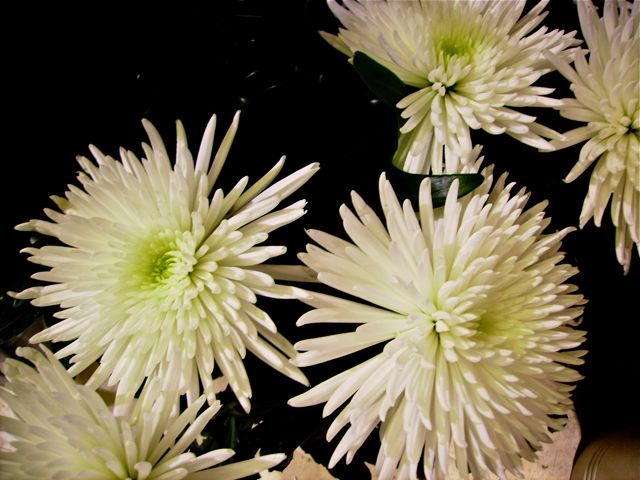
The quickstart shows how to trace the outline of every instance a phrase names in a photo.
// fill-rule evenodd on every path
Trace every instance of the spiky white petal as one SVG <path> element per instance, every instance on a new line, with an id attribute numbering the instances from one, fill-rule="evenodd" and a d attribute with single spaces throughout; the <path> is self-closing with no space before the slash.
<path id="1" fill-rule="evenodd" d="M 188 148 L 184 129 L 178 121 L 176 162 L 172 165 L 159 133 L 148 121 L 143 122 L 152 145 L 142 144 L 146 157 L 140 161 L 133 152 L 122 149 L 119 161 L 91 147 L 96 164 L 81 156 L 78 160 L 83 170 L 78 176 L 81 188 L 71 184 L 65 198 L 55 197 L 61 211 L 44 210 L 51 221 L 34 220 L 16 227 L 56 237 L 63 245 L 24 249 L 32 262 L 51 268 L 33 276 L 51 284 L 31 288 L 16 295 L 20 298 L 31 298 L 36 306 L 60 305 L 59 322 L 32 337 L 31 342 L 60 341 L 71 342 L 55 354 L 60 358 L 71 356 L 70 374 L 75 375 L 99 360 L 100 365 L 87 383 L 94 388 L 106 382 L 117 387 L 116 408 L 127 403 L 148 376 L 164 377 L 174 361 L 184 366 L 178 377 L 180 391 L 188 394 L 189 402 L 199 396 L 201 383 L 211 402 L 215 399 L 212 375 L 215 364 L 221 369 L 244 409 L 250 409 L 251 386 L 242 362 L 247 350 L 292 379 L 306 384 L 305 376 L 288 359 L 295 351 L 266 312 L 255 305 L 258 295 L 290 299 L 296 289 L 276 284 L 264 261 L 284 253 L 286 247 L 263 245 L 270 232 L 299 218 L 305 213 L 303 199 L 276 211 L 280 203 L 309 179 L 319 167 L 313 163 L 270 185 L 284 163 L 284 158 L 249 189 L 247 176 L 227 193 L 213 189 L 236 132 L 239 118 L 237 113 L 212 162 L 211 158 L 216 116 L 208 124 L 195 163 Z"/>
<path id="2" fill-rule="evenodd" d="M 503 175 L 490 190 L 493 179 L 491 172 L 485 169 L 486 182 L 474 193 L 457 200 L 457 180 L 449 193 L 444 207 L 433 209 L 429 180 L 422 181 L 417 214 L 409 201 L 400 204 L 389 181 L 381 175 L 379 189 L 385 224 L 356 192 L 351 195 L 355 212 L 343 205 L 339 211 L 350 242 L 314 229 L 308 233 L 319 246 L 311 244 L 299 258 L 317 273 L 319 281 L 349 296 L 351 300 L 316 292 L 304 301 L 315 308 L 301 316 L 297 324 L 324 323 L 359 324 L 355 331 L 299 341 L 294 347 L 301 352 L 294 361 L 304 367 L 335 359 L 377 345 L 381 352 L 290 400 L 291 405 L 300 407 L 325 402 L 325 417 L 346 403 L 327 431 L 329 441 L 348 425 L 329 463 L 333 466 L 346 454 L 347 463 L 378 425 L 381 444 L 375 470 L 379 479 L 416 479 L 420 468 L 428 479 L 446 479 L 451 455 L 463 477 L 469 471 L 477 478 L 504 477 L 506 471 L 518 473 L 522 459 L 532 460 L 543 442 L 549 441 L 548 429 L 563 428 L 561 416 L 571 408 L 570 393 L 579 374 L 569 366 L 580 364 L 584 351 L 573 350 L 582 343 L 584 333 L 573 328 L 581 314 L 583 301 L 575 286 L 564 282 L 578 271 L 562 261 L 561 240 L 572 228 L 543 234 L 550 221 L 544 214 L 545 202 L 525 210 L 529 194 L 522 190 L 515 194 Z"/>
<path id="3" fill-rule="evenodd" d="M 145 384 L 139 398 L 128 403 L 122 415 L 116 417 L 100 396 L 86 385 L 77 384 L 51 352 L 43 346 L 44 354 L 32 348 L 18 348 L 18 354 L 32 362 L 35 368 L 21 361 L 9 359 L 3 363 L 2 369 L 7 381 L 0 389 L 0 399 L 8 406 L 8 412 L 0 417 L 0 430 L 11 439 L 4 451 L 0 453 L 0 478 L 10 480 L 132 479 L 143 480 L 196 480 L 210 478 L 231 480 L 249 476 L 279 463 L 285 458 L 285 454 L 273 454 L 246 461 L 214 467 L 234 455 L 233 449 L 218 449 L 198 456 L 188 451 L 194 440 L 221 406 L 217 401 L 199 413 L 207 399 L 203 396 L 197 399 L 185 410 L 180 412 L 178 390 L 163 391 L 160 378 L 155 378 Z"/>
<path id="4" fill-rule="evenodd" d="M 602 217 L 611 198 L 610 214 L 616 229 L 616 255 L 625 272 L 629 271 L 634 243 L 640 255 L 640 2 L 631 3 L 621 0 L 605 1 L 603 17 L 599 18 L 596 9 L 590 0 L 578 2 L 578 11 L 582 31 L 589 49 L 589 59 L 582 53 L 576 56 L 573 69 L 567 60 L 552 54 L 547 55 L 561 73 L 569 80 L 576 98 L 563 99 L 558 109 L 564 117 L 588 124 L 565 133 L 566 140 L 552 142 L 555 147 L 562 148 L 587 141 L 581 149 L 578 161 L 564 180 L 570 183 L 595 163 L 580 217 L 581 228 L 592 218 L 597 226 L 601 225 Z"/>
<path id="5" fill-rule="evenodd" d="M 440 1 L 380 1 L 328 0 L 329 7 L 343 25 L 337 36 L 322 31 L 325 39 L 349 57 L 360 50 L 394 73 L 406 84 L 417 89 L 398 103 L 406 122 L 401 128 L 400 146 L 394 159 L 396 165 L 407 171 L 415 173 L 430 173 L 430 158 L 440 155 L 444 144 L 459 154 L 471 148 L 470 129 L 482 129 L 492 134 L 505 133 L 529 145 L 544 149 L 553 148 L 545 138 L 559 138 L 559 134 L 535 122 L 535 117 L 519 112 L 519 107 L 546 107 L 559 105 L 558 101 L 546 96 L 554 90 L 533 85 L 539 78 L 554 69 L 543 53 L 547 50 L 567 59 L 572 58 L 577 43 L 572 33 L 538 27 L 546 15 L 543 11 L 548 2 L 543 0 L 522 16 L 526 0 L 502 1 L 478 1 L 462 0 Z"/>

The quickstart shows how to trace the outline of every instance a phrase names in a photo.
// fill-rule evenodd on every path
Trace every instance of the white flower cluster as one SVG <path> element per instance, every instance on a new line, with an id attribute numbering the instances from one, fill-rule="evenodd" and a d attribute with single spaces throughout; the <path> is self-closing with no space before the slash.
<path id="1" fill-rule="evenodd" d="M 556 150 L 588 140 L 566 181 L 572 181 L 596 161 L 580 220 L 581 227 L 591 218 L 599 225 L 611 197 L 611 218 L 616 228 L 616 255 L 625 272 L 629 270 L 634 242 L 640 255 L 640 55 L 640 3 L 618 0 L 604 1 L 604 15 L 600 18 L 591 0 L 577 1 L 581 28 L 588 50 L 576 48 L 575 34 L 540 27 L 548 0 L 541 0 L 523 16 L 526 0 L 481 2 L 472 0 L 435 1 L 423 0 L 404 2 L 386 1 L 328 0 L 329 7 L 343 25 L 338 35 L 322 32 L 325 39 L 341 52 L 351 57 L 357 52 L 364 53 L 389 70 L 414 91 L 397 103 L 405 122 L 401 129 L 394 164 L 410 173 L 438 173 L 449 149 L 461 156 L 472 148 L 470 130 L 482 129 L 491 134 L 506 134 L 543 151 Z M 536 117 L 518 112 L 517 107 L 555 107 L 566 117 L 588 125 L 560 134 L 537 123 Z M 570 81 L 575 98 L 557 99 L 548 96 L 554 89 L 533 85 L 541 76 L 556 69 Z"/>
<path id="2" fill-rule="evenodd" d="M 227 192 L 215 186 L 239 125 L 237 114 L 212 159 L 216 117 L 209 122 L 195 160 L 189 150 L 184 129 L 178 121 L 175 162 L 154 127 L 143 121 L 149 140 L 142 159 L 122 148 L 119 160 L 90 147 L 94 160 L 80 157 L 79 186 L 71 185 L 64 197 L 52 197 L 58 208 L 44 210 L 49 220 L 32 220 L 16 228 L 54 237 L 56 244 L 24 249 L 31 261 L 46 268 L 32 277 L 44 283 L 13 295 L 39 306 L 57 306 L 57 322 L 32 336 L 31 343 L 66 342 L 60 350 L 21 348 L 16 353 L 31 363 L 9 358 L 1 367 L 6 379 L 0 394 L 8 412 L 0 416 L 0 432 L 7 444 L 0 458 L 0 478 L 229 479 L 263 473 L 286 457 L 276 453 L 220 466 L 235 452 L 224 448 L 195 456 L 192 445 L 220 407 L 213 378 L 217 367 L 246 412 L 251 408 L 252 389 L 243 361 L 247 351 L 294 381 L 309 385 L 300 368 L 340 358 L 373 346 L 377 353 L 288 401 L 294 407 L 325 403 L 324 416 L 338 412 L 326 435 L 329 441 L 347 427 L 329 463 L 332 467 L 344 456 L 349 463 L 372 432 L 379 431 L 380 446 L 375 468 L 378 479 L 446 479 L 451 467 L 482 479 L 520 473 L 522 460 L 533 460 L 552 429 L 562 429 L 580 366 L 585 332 L 577 330 L 585 301 L 569 280 L 578 270 L 564 262 L 561 241 L 573 228 L 550 232 L 545 202 L 526 206 L 530 195 L 483 165 L 479 147 L 472 144 L 471 129 L 509 135 L 542 151 L 566 147 L 588 139 L 566 181 L 573 180 L 596 162 L 579 225 L 593 217 L 598 226 L 610 198 L 618 260 L 628 272 L 634 242 L 640 250 L 640 33 L 640 2 L 607 1 L 602 19 L 589 0 L 577 4 L 587 50 L 580 50 L 574 34 L 540 27 L 547 1 L 541 1 L 524 13 L 526 1 L 327 1 L 342 26 L 337 35 L 322 32 L 327 41 L 351 58 L 360 51 L 393 73 L 412 91 L 397 103 L 403 122 L 393 163 L 407 172 L 425 175 L 415 202 L 399 199 L 398 189 L 382 174 L 378 183 L 382 215 L 355 192 L 352 196 L 353 209 L 343 205 L 339 212 L 348 240 L 315 229 L 308 232 L 313 241 L 299 257 L 303 265 L 279 266 L 267 262 L 285 253 L 286 246 L 266 244 L 270 233 L 299 219 L 305 212 L 305 200 L 280 205 L 319 170 L 313 163 L 274 183 L 285 157 L 251 187 L 246 176 Z M 290 343 L 258 302 L 259 297 L 299 300 L 314 308 L 301 316 L 297 324 L 354 324 L 355 330 Z M 521 107 L 555 107 L 565 117 L 588 124 L 562 135 L 540 124 Z M 554 99 L 551 89 L 535 85 L 539 78 L 555 68 L 570 81 L 575 99 Z M 431 175 L 455 175 L 442 206 L 436 206 Z M 282 280 L 302 280 L 301 271 L 335 291 L 335 295 L 283 284 Z M 464 175 L 477 177 L 479 171 L 485 179 L 471 193 L 461 192 Z M 115 403 L 109 406 L 96 391 L 102 385 L 115 388 Z M 92 372 L 84 385 L 73 378 L 83 371 Z"/>

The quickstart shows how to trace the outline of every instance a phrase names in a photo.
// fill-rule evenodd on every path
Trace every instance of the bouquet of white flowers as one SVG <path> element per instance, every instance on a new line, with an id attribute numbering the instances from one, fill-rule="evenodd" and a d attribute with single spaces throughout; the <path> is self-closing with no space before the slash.
<path id="1" fill-rule="evenodd" d="M 366 461 L 377 479 L 511 478 L 521 472 L 576 409 L 585 443 L 634 416 L 632 386 L 640 380 L 633 344 L 639 328 L 626 312 L 635 311 L 640 245 L 640 1 L 566 2 L 440 0 L 323 0 L 270 2 L 226 0 L 206 5 L 109 6 L 96 13 L 64 6 L 17 7 L 11 16 L 26 39 L 13 38 L 8 56 L 10 147 L 4 191 L 6 208 L 1 337 L 3 382 L 0 391 L 0 479 L 233 479 L 277 476 L 300 446 L 339 478 L 371 478 Z"/>

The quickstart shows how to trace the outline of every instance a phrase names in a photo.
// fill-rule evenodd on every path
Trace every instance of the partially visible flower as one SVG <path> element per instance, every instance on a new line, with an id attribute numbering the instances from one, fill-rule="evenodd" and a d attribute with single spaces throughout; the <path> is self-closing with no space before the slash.
<path id="1" fill-rule="evenodd" d="M 415 479 L 420 464 L 427 479 L 446 479 L 451 457 L 460 474 L 486 479 L 519 472 L 522 459 L 533 460 L 542 443 L 550 441 L 549 429 L 562 429 L 565 420 L 559 418 L 571 408 L 570 392 L 580 376 L 571 366 L 581 364 L 584 351 L 574 350 L 584 341 L 584 332 L 574 329 L 584 301 L 574 285 L 564 283 L 578 271 L 562 261 L 561 240 L 572 228 L 543 234 L 551 221 L 545 217 L 545 202 L 524 210 L 529 196 L 524 190 L 512 194 L 513 183 L 506 185 L 503 175 L 492 188 L 492 171 L 484 169 L 485 181 L 473 194 L 457 199 L 457 179 L 449 191 L 444 208 L 433 209 L 429 179 L 422 181 L 418 205 L 400 204 L 390 183 L 383 174 L 378 185 L 385 224 L 357 193 L 351 195 L 356 214 L 344 205 L 339 211 L 350 242 L 320 231 L 309 231 L 311 238 L 321 246 L 309 245 L 300 260 L 317 272 L 318 280 L 351 299 L 313 292 L 304 302 L 316 308 L 301 316 L 298 325 L 317 323 L 360 324 L 354 331 L 300 341 L 294 346 L 301 352 L 294 361 L 301 367 L 318 364 L 375 346 L 380 349 L 367 360 L 327 380 L 288 402 L 297 407 L 326 402 L 323 413 L 326 417 L 347 402 L 328 429 L 327 438 L 330 442 L 344 426 L 350 425 L 331 457 L 330 468 L 345 455 L 348 462 L 378 424 L 381 445 L 376 463 L 376 473 L 380 479 Z"/>
<path id="2" fill-rule="evenodd" d="M 51 221 L 33 220 L 16 228 L 54 236 L 64 245 L 25 249 L 31 261 L 51 268 L 33 275 L 35 279 L 46 281 L 51 285 L 33 287 L 15 295 L 23 299 L 32 298 L 35 306 L 61 305 L 57 317 L 63 320 L 30 338 L 32 342 L 71 341 L 55 354 L 60 358 L 71 356 L 69 373 L 75 375 L 99 360 L 99 366 L 87 383 L 94 389 L 103 384 L 117 385 L 116 410 L 130 400 L 148 376 L 164 377 L 173 362 L 184 366 L 178 379 L 181 393 L 186 392 L 190 402 L 199 396 L 201 383 L 211 402 L 215 397 L 212 373 L 217 364 L 245 410 L 250 408 L 251 386 L 242 362 L 247 350 L 292 379 L 306 384 L 306 378 L 287 358 L 296 353 L 290 343 L 279 333 L 269 315 L 255 305 L 258 295 L 279 298 L 291 298 L 295 289 L 276 284 L 264 261 L 286 252 L 285 246 L 263 246 L 270 232 L 299 218 L 305 213 L 303 199 L 276 211 L 279 204 L 308 180 L 319 167 L 314 163 L 269 186 L 284 165 L 284 158 L 250 188 L 245 176 L 225 195 L 220 188 L 211 194 L 235 135 L 239 119 L 237 115 L 210 164 L 215 126 L 215 115 L 208 124 L 195 163 L 189 151 L 183 126 L 177 122 L 177 152 L 174 166 L 157 131 L 149 122 L 143 121 L 152 146 L 142 144 L 147 159 L 139 160 L 132 152 L 122 149 L 120 162 L 90 146 L 98 165 L 81 156 L 78 160 L 83 170 L 78 177 L 82 187 L 70 186 L 65 198 L 53 197 L 61 211 L 44 210 Z"/>
<path id="3" fill-rule="evenodd" d="M 156 378 L 146 383 L 139 398 L 130 402 L 122 416 L 115 416 L 97 393 L 86 385 L 76 384 L 54 355 L 43 347 L 44 355 L 33 348 L 18 348 L 18 354 L 32 362 L 35 368 L 23 362 L 8 358 L 1 367 L 7 381 L 0 391 L 0 399 L 7 404 L 9 412 L 0 416 L 0 430 L 12 439 L 0 456 L 0 478 L 10 480 L 132 479 L 143 480 L 202 480 L 206 479 L 231 480 L 249 476 L 279 463 L 285 458 L 285 454 L 274 454 L 218 467 L 214 467 L 234 455 L 233 449 L 219 449 L 197 456 L 188 450 L 193 442 L 220 407 L 219 401 L 198 413 L 207 400 L 202 395 L 180 414 L 178 391 L 162 391 L 160 379 Z"/>
<path id="4" fill-rule="evenodd" d="M 577 2 L 581 28 L 589 50 L 588 62 L 583 52 L 576 56 L 574 69 L 570 67 L 567 59 L 551 54 L 547 55 L 560 73 L 570 80 L 575 97 L 562 100 L 559 110 L 564 117 L 588 124 L 566 132 L 565 140 L 552 142 L 555 147 L 562 148 L 588 140 L 581 150 L 579 160 L 564 180 L 570 182 L 582 174 L 592 163 L 596 163 L 592 172 L 589 186 L 580 217 L 581 228 L 593 217 L 596 226 L 600 226 L 603 214 L 611 198 L 611 217 L 616 229 L 616 255 L 625 272 L 629 270 L 634 242 L 640 255 L 640 2 L 631 3 L 621 0 L 604 1 L 604 15 L 601 19 L 590 0 Z"/>
<path id="5" fill-rule="evenodd" d="M 548 1 L 541 1 L 520 19 L 526 0 L 510 1 L 366 1 L 344 0 L 342 6 L 335 0 L 328 0 L 329 7 L 344 26 L 337 36 L 322 31 L 324 38 L 336 48 L 350 57 L 357 51 L 361 51 L 391 71 L 407 85 L 418 89 L 397 103 L 406 122 L 401 128 L 400 147 L 393 162 L 404 170 L 415 173 L 429 173 L 431 158 L 442 156 L 442 146 L 446 145 L 459 154 L 471 148 L 470 129 L 482 129 L 492 134 L 507 134 L 526 144 L 548 150 L 553 148 L 545 138 L 558 138 L 559 134 L 535 122 L 535 117 L 521 113 L 513 108 L 559 106 L 559 101 L 546 96 L 554 89 L 533 85 L 539 78 L 554 69 L 542 52 L 550 51 L 566 59 L 571 59 L 577 44 L 573 34 L 541 27 L 534 31 L 546 14 L 542 12 Z"/>

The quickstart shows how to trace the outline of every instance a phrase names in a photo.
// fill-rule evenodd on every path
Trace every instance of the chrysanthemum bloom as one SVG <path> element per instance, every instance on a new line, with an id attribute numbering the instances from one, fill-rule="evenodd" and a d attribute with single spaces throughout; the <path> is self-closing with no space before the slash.
<path id="1" fill-rule="evenodd" d="M 181 363 L 180 391 L 188 394 L 189 402 L 199 396 L 201 382 L 211 402 L 214 398 L 211 373 L 217 363 L 245 410 L 250 408 L 251 387 L 242 361 L 247 350 L 292 379 L 306 384 L 305 376 L 287 358 L 296 353 L 266 312 L 255 305 L 256 294 L 278 298 L 291 298 L 293 288 L 277 285 L 262 262 L 285 252 L 285 246 L 261 246 L 270 232 L 304 215 L 303 199 L 277 211 L 275 207 L 309 179 L 319 167 L 314 163 L 269 186 L 283 166 L 284 158 L 248 190 L 246 176 L 225 195 L 220 188 L 210 195 L 236 132 L 239 118 L 237 114 L 211 164 L 210 160 L 215 126 L 215 115 L 207 127 L 194 165 L 181 123 L 177 123 L 177 159 L 173 167 L 160 136 L 150 123 L 143 121 L 152 146 L 142 145 L 147 158 L 140 161 L 132 152 L 122 150 L 120 162 L 90 146 L 97 165 L 82 157 L 78 158 L 83 171 L 77 176 L 82 187 L 70 186 L 65 198 L 53 197 L 61 211 L 44 210 L 51 221 L 33 220 L 16 228 L 54 236 L 64 245 L 25 249 L 31 261 L 52 268 L 33 277 L 52 284 L 34 287 L 17 294 L 17 298 L 32 298 L 35 306 L 61 305 L 57 316 L 63 320 L 30 338 L 32 342 L 72 341 L 56 353 L 59 359 L 72 355 L 70 373 L 75 376 L 99 359 L 100 365 L 88 381 L 90 387 L 117 383 L 117 407 L 131 399 L 147 377 L 157 375 L 163 378 L 172 361 Z"/>
<path id="2" fill-rule="evenodd" d="M 561 240 L 572 228 L 543 234 L 550 221 L 544 214 L 545 202 L 524 210 L 528 197 L 524 190 L 512 194 L 513 184 L 505 185 L 505 175 L 489 191 L 494 177 L 485 169 L 485 183 L 470 195 L 457 199 L 457 179 L 450 190 L 444 207 L 433 209 L 429 179 L 422 181 L 417 214 L 409 201 L 400 204 L 390 183 L 382 176 L 378 185 L 386 226 L 357 193 L 352 196 L 355 214 L 345 205 L 339 210 L 350 242 L 320 231 L 309 231 L 311 238 L 321 246 L 309 245 L 300 260 L 317 272 L 319 281 L 347 295 L 350 299 L 318 293 L 303 301 L 316 308 L 301 316 L 297 324 L 326 323 L 361 324 L 355 331 L 299 341 L 295 346 L 301 352 L 295 360 L 299 366 L 310 366 L 379 345 L 379 353 L 290 400 L 291 405 L 299 407 L 325 402 L 325 417 L 347 402 L 328 429 L 327 440 L 332 440 L 343 427 L 350 425 L 331 456 L 330 467 L 346 454 L 348 463 L 371 432 L 378 426 L 381 445 L 375 467 L 379 478 L 415 479 L 420 462 L 427 479 L 446 479 L 451 456 L 459 473 L 485 479 L 520 471 L 521 459 L 533 460 L 542 442 L 549 441 L 549 430 L 563 427 L 561 416 L 571 408 L 570 392 L 580 375 L 568 365 L 580 364 L 583 351 L 572 350 L 583 342 L 584 333 L 573 328 L 582 312 L 583 299 L 574 286 L 564 282 L 578 271 L 562 261 Z"/>
<path id="3" fill-rule="evenodd" d="M 8 416 L 0 416 L 0 430 L 11 441 L 0 457 L 0 478 L 9 480 L 68 479 L 98 480 L 102 479 L 175 480 L 183 479 L 194 480 L 202 479 L 231 480 L 248 476 L 280 463 L 285 458 L 285 454 L 274 454 L 218 467 L 214 466 L 232 457 L 234 451 L 229 449 L 218 449 L 198 456 L 187 450 L 220 407 L 219 401 L 198 413 L 207 400 L 202 395 L 180 414 L 177 391 L 162 391 L 160 378 L 156 378 L 146 383 L 139 398 L 128 404 L 124 416 L 115 416 L 97 392 L 84 385 L 76 384 L 54 355 L 45 348 L 43 354 L 32 348 L 19 348 L 18 354 L 32 362 L 35 367 L 10 358 L 3 363 L 2 369 L 8 381 L 0 389 L 0 398 L 9 408 Z"/>
<path id="4" fill-rule="evenodd" d="M 391 71 L 405 84 L 417 90 L 401 100 L 397 105 L 406 121 L 400 130 L 399 149 L 394 160 L 398 167 L 413 173 L 429 173 L 431 159 L 442 157 L 442 145 L 447 145 L 459 154 L 471 148 L 470 129 L 482 129 L 492 134 L 507 134 L 527 144 L 543 149 L 553 148 L 545 138 L 558 138 L 557 133 L 535 122 L 536 118 L 513 109 L 520 107 L 549 107 L 559 105 L 559 101 L 545 96 L 554 90 L 533 85 L 539 78 L 554 69 L 542 52 L 549 51 L 570 60 L 577 44 L 573 34 L 541 27 L 536 29 L 546 15 L 543 11 L 547 1 L 541 1 L 520 19 L 526 1 L 364 1 L 344 0 L 342 6 L 334 0 L 328 0 L 329 7 L 344 27 L 337 36 L 322 31 L 323 37 L 336 48 L 350 57 L 359 50 Z"/>
<path id="5" fill-rule="evenodd" d="M 600 226 L 603 214 L 611 197 L 611 217 L 616 229 L 616 257 L 626 273 L 629 269 L 634 241 L 640 254 L 640 2 L 612 1 L 604 2 L 604 15 L 600 19 L 591 1 L 579 1 L 578 7 L 581 29 L 589 49 L 588 62 L 583 52 L 576 56 L 574 70 L 565 59 L 550 54 L 549 59 L 570 82 L 575 98 L 564 99 L 559 109 L 564 117 L 588 124 L 565 133 L 566 140 L 553 142 L 554 146 L 562 148 L 588 140 L 581 150 L 578 161 L 564 181 L 571 182 L 595 162 L 580 218 L 581 228 L 593 217 L 596 225 Z"/>

